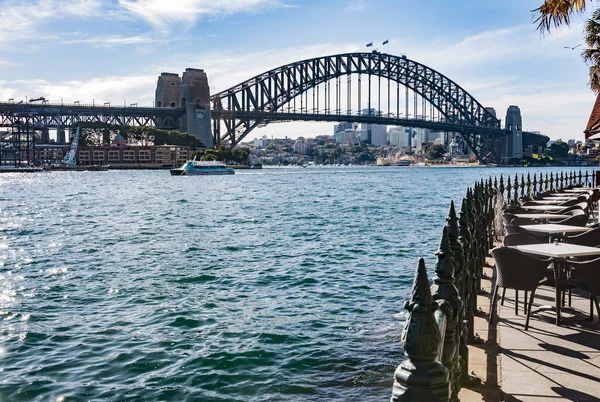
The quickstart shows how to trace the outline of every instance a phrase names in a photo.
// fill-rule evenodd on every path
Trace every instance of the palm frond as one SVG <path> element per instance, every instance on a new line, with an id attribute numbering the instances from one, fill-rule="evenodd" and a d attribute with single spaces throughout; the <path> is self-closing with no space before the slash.
<path id="1" fill-rule="evenodd" d="M 600 93 L 600 66 L 596 65 L 589 66 L 589 85 L 593 92 L 597 94 Z"/>
<path id="2" fill-rule="evenodd" d="M 579 14 L 585 11 L 588 0 L 545 0 L 543 5 L 533 10 L 534 15 L 537 15 L 535 22 L 539 31 L 543 33 L 546 32 L 550 32 L 552 28 L 557 28 L 564 25 L 570 25 L 571 21 L 571 17 L 575 14 Z"/>

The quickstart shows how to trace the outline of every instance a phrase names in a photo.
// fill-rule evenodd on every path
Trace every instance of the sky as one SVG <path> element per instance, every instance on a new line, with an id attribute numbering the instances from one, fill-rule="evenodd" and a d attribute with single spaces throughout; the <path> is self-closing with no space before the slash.
<path id="1" fill-rule="evenodd" d="M 221 91 L 263 72 L 287 63 L 314 57 L 366 50 L 365 44 L 372 41 L 377 45 L 388 39 L 390 48 L 379 46 L 379 50 L 407 57 L 435 69 L 455 81 L 485 106 L 493 106 L 503 121 L 509 105 L 518 105 L 521 110 L 524 130 L 539 131 L 553 139 L 581 139 L 595 98 L 588 86 L 587 68 L 581 57 L 582 47 L 569 49 L 582 43 L 584 16 L 575 18 L 571 26 L 543 36 L 536 30 L 532 11 L 544 0 L 459 1 L 437 0 L 209 0 L 0 0 L 0 100 L 32 98 L 42 96 L 52 101 L 152 105 L 157 78 L 161 72 L 182 73 L 188 66 L 206 70 L 212 94 Z M 253 131 L 248 139 L 264 135 L 282 138 L 333 133 L 332 123 L 290 123 L 269 125 Z"/>

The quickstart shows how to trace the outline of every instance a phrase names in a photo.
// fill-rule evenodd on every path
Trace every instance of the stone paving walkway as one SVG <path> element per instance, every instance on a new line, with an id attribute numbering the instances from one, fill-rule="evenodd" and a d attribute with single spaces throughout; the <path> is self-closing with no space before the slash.
<path id="1" fill-rule="evenodd" d="M 583 314 L 564 314 L 562 326 L 556 327 L 554 313 L 540 313 L 532 315 L 528 331 L 524 330 L 525 316 L 522 309 L 522 291 L 519 306 L 519 316 L 514 313 L 514 290 L 507 290 L 504 306 L 498 305 L 498 321 L 490 327 L 486 321 L 490 303 L 492 280 L 484 280 L 481 285 L 490 293 L 478 296 L 478 304 L 483 314 L 475 319 L 476 330 L 485 342 L 480 345 L 470 346 L 470 368 L 483 382 L 481 386 L 462 390 L 460 396 L 461 402 L 482 401 L 530 402 L 547 401 L 575 401 L 579 402 L 600 401 L 600 322 L 596 314 L 594 322 L 588 321 L 589 301 L 585 296 L 573 295 L 572 305 Z M 554 289 L 540 287 L 534 300 L 534 306 L 552 304 L 554 300 Z M 492 270 L 487 268 L 485 273 L 491 276 Z"/>

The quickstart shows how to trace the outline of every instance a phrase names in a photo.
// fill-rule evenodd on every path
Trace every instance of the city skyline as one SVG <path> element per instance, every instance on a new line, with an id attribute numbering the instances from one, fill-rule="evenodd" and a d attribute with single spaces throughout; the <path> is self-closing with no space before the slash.
<path id="1" fill-rule="evenodd" d="M 0 100 L 42 96 L 57 101 L 105 102 L 152 105 L 157 76 L 164 71 L 180 73 L 187 67 L 203 68 L 207 72 L 212 94 L 255 75 L 289 62 L 324 55 L 373 49 L 407 56 L 433 68 L 457 82 L 484 105 L 493 107 L 504 122 L 507 106 L 518 105 L 522 110 L 524 130 L 537 130 L 553 139 L 581 139 L 595 97 L 587 86 L 587 70 L 577 51 L 564 48 L 581 43 L 583 19 L 576 20 L 573 26 L 551 35 L 541 36 L 535 29 L 530 11 L 542 2 L 512 0 L 490 4 L 468 1 L 450 5 L 438 0 L 416 5 L 401 1 L 336 1 L 323 5 L 313 1 L 244 0 L 220 2 L 218 6 L 204 0 L 136 0 L 103 1 L 97 0 L 39 0 L 35 1 L 9 0 L 0 5 L 0 15 L 6 23 L 4 33 L 0 35 L 0 74 Z M 247 140 L 265 135 L 277 137 L 310 137 L 331 132 L 331 123 L 288 123 L 269 125 L 252 133 Z"/>

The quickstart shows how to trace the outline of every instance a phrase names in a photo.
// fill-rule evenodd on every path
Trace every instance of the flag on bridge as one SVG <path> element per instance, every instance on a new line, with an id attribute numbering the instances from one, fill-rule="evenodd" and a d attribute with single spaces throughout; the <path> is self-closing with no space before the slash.
<path id="1" fill-rule="evenodd" d="M 385 45 L 389 43 L 389 40 L 387 39 L 384 41 L 383 41 L 382 45 Z"/>
<path id="2" fill-rule="evenodd" d="M 367 47 L 372 47 L 373 46 L 373 42 L 369 42 L 371 43 L 367 43 L 366 46 Z"/>

